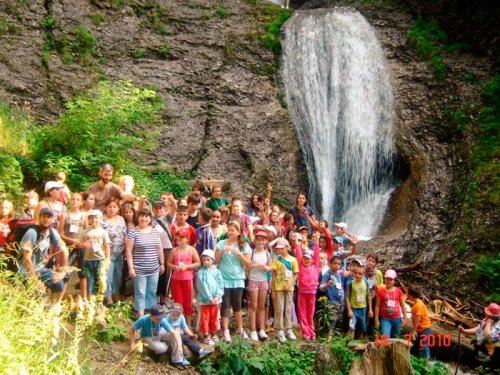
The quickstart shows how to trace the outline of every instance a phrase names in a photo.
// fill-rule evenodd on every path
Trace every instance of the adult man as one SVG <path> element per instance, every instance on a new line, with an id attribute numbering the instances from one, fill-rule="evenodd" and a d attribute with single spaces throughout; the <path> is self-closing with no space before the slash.
<path id="1" fill-rule="evenodd" d="M 39 213 L 39 225 L 28 229 L 24 235 L 20 243 L 23 254 L 22 262 L 19 270 L 24 276 L 29 277 L 36 281 L 38 287 L 42 290 L 49 288 L 52 292 L 51 297 L 56 300 L 61 300 L 63 296 L 65 288 L 64 277 L 67 275 L 65 269 L 68 264 L 68 252 L 64 243 L 55 229 L 51 228 L 54 213 L 49 207 L 43 207 Z M 56 263 L 56 256 L 60 263 L 61 268 L 57 270 Z"/>
<path id="2" fill-rule="evenodd" d="M 166 197 L 169 209 L 167 214 L 165 202 L 161 199 L 153 203 L 153 217 L 152 224 L 160 234 L 160 239 L 164 253 L 164 259 L 168 259 L 169 256 L 172 249 L 172 236 L 170 228 L 174 220 L 177 207 L 174 197 L 171 194 Z M 170 286 L 171 269 L 167 268 L 164 273 L 160 275 L 158 282 L 157 294 L 159 295 L 161 304 L 166 303 L 169 292 Z"/>
<path id="3" fill-rule="evenodd" d="M 141 198 L 132 194 L 128 194 L 123 191 L 120 187 L 112 182 L 113 173 L 114 169 L 108 162 L 100 167 L 99 173 L 100 179 L 97 183 L 92 184 L 88 189 L 88 192 L 94 194 L 95 200 L 95 209 L 100 209 L 103 213 L 105 208 L 105 203 L 112 197 L 116 197 L 124 200 L 130 202 L 137 201 Z"/>

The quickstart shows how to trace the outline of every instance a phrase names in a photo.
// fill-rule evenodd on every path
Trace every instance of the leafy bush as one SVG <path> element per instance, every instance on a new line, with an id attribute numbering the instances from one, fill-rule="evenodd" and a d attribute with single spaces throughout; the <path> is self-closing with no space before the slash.
<path id="1" fill-rule="evenodd" d="M 92 34 L 90 30 L 83 25 L 80 25 L 74 29 L 74 41 L 72 47 L 74 52 L 78 54 L 84 63 L 88 63 L 95 53 L 94 49 L 97 41 L 96 37 Z"/>
<path id="2" fill-rule="evenodd" d="M 424 358 L 416 357 L 412 355 L 410 358 L 410 362 L 415 375 L 449 375 L 450 373 L 446 367 L 442 363 L 438 362 L 432 365 L 428 363 L 428 361 Z"/>
<path id="3" fill-rule="evenodd" d="M 217 351 L 211 357 L 204 359 L 198 367 L 201 372 L 205 374 L 260 374 L 264 375 L 271 374 L 307 374 L 312 373 L 316 354 L 312 351 L 302 350 L 293 342 L 288 342 L 284 344 L 279 344 L 273 341 L 269 341 L 259 346 L 253 346 L 249 343 L 236 337 L 234 343 L 230 344 L 222 343 L 217 347 Z"/>
<path id="4" fill-rule="evenodd" d="M 157 49 L 157 51 L 159 55 L 162 59 L 168 59 L 168 58 L 170 55 L 170 48 L 168 43 L 166 41 L 162 46 Z"/>
<path id="5" fill-rule="evenodd" d="M 266 32 L 260 36 L 260 40 L 262 45 L 272 50 L 277 58 L 279 56 L 281 52 L 280 31 L 281 27 L 284 23 L 291 15 L 293 11 L 288 9 L 284 9 L 274 6 L 267 6 L 267 12 L 270 17 L 270 22 L 265 28 Z"/>
<path id="6" fill-rule="evenodd" d="M 144 58 L 145 56 L 145 49 L 141 48 L 137 48 L 131 51 L 131 56 L 135 58 L 136 59 Z"/>
<path id="7" fill-rule="evenodd" d="M 223 19 L 221 18 L 226 18 L 230 16 L 231 15 L 231 11 L 223 6 L 218 6 L 216 9 L 215 13 L 217 17 Z"/>
<path id="8" fill-rule="evenodd" d="M 97 340 L 108 344 L 114 341 L 118 341 L 122 342 L 127 340 L 128 335 L 128 331 L 127 327 L 134 318 L 134 310 L 131 302 L 123 303 L 117 302 L 113 308 L 107 311 L 105 318 L 107 325 L 107 327 L 93 331 L 92 337 Z"/>
<path id="9" fill-rule="evenodd" d="M 431 61 L 436 78 L 441 80 L 446 77 L 446 68 L 442 60 L 441 52 L 448 39 L 446 32 L 442 30 L 436 22 L 428 22 L 419 17 L 408 33 L 408 38 L 410 43 L 415 49 L 420 59 Z"/>
<path id="10" fill-rule="evenodd" d="M 335 374 L 349 374 L 354 358 L 356 358 L 356 353 L 349 349 L 347 345 L 351 339 L 347 336 L 340 335 L 335 337 L 330 344 L 330 351 L 337 360 L 337 368 Z"/>
<path id="11" fill-rule="evenodd" d="M 67 104 L 67 111 L 54 126 L 41 128 L 35 135 L 31 156 L 37 167 L 43 170 L 42 178 L 52 176 L 58 169 L 68 172 L 70 185 L 76 190 L 83 190 L 94 180 L 96 172 L 101 164 L 108 162 L 112 164 L 119 170 L 134 164 L 137 159 L 131 156 L 128 151 L 132 149 L 140 151 L 151 151 L 157 144 L 158 125 L 160 120 L 159 111 L 163 106 L 154 90 L 136 88 L 129 81 L 122 81 L 117 83 L 101 82 L 87 94 L 78 96 Z M 29 176 L 34 171 L 26 171 Z"/>
<path id="12" fill-rule="evenodd" d="M 498 253 L 496 256 L 490 257 L 486 256 L 481 258 L 476 265 L 476 271 L 479 276 L 480 281 L 486 289 L 494 293 L 489 297 L 493 301 L 498 300 L 498 297 L 500 297 L 500 256 Z"/>

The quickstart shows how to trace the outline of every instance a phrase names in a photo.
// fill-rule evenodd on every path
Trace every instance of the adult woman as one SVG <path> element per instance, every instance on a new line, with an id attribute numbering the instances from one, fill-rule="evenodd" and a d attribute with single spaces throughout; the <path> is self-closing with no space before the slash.
<path id="1" fill-rule="evenodd" d="M 214 186 L 212 190 L 212 196 L 206 203 L 206 207 L 211 209 L 212 211 L 217 210 L 223 207 L 227 207 L 229 203 L 229 202 L 226 198 L 222 197 L 222 187 L 218 186 Z"/>
<path id="2" fill-rule="evenodd" d="M 83 201 L 82 195 L 76 192 L 71 195 L 70 202 L 70 209 L 62 214 L 58 230 L 61 237 L 67 245 L 73 247 L 70 258 L 70 264 L 77 263 L 79 270 L 78 275 L 80 283 L 80 290 L 82 298 L 87 298 L 87 285 L 84 271 L 83 271 L 85 251 L 85 246 L 80 242 L 85 228 L 85 219 L 81 209 Z"/>
<path id="3" fill-rule="evenodd" d="M 307 204 L 307 197 L 305 193 L 299 192 L 296 197 L 296 202 L 295 206 L 290 209 L 289 213 L 293 215 L 295 227 L 299 228 L 305 225 L 308 229 L 310 233 L 311 230 L 311 222 L 314 223 L 315 219 L 314 214 L 311 208 Z"/>
<path id="4" fill-rule="evenodd" d="M 138 213 L 138 226 L 128 232 L 125 242 L 126 257 L 129 270 L 129 276 L 134 279 L 134 307 L 139 317 L 144 315 L 144 310 L 156 304 L 157 302 L 156 292 L 159 275 L 165 271 L 165 263 L 163 250 L 161 245 L 159 232 L 151 226 L 152 218 L 151 211 L 143 210 Z"/>
<path id="5" fill-rule="evenodd" d="M 4 200 L 1 205 L 0 226 L 0 250 L 1 252 L 5 251 L 6 241 L 7 237 L 10 233 L 10 229 L 8 223 L 11 220 L 15 218 L 15 214 L 13 205 L 12 201 Z"/>
<path id="6" fill-rule="evenodd" d="M 375 318 L 375 327 L 376 329 L 380 328 L 382 334 L 390 338 L 395 338 L 400 335 L 402 320 L 401 316 L 402 311 L 406 319 L 406 315 L 403 292 L 399 288 L 394 286 L 397 275 L 394 270 L 386 270 L 384 277 L 385 288 L 379 288 L 376 295 Z"/>
<path id="7" fill-rule="evenodd" d="M 105 203 L 105 214 L 102 226 L 107 232 L 110 238 L 110 262 L 107 274 L 107 286 L 105 294 L 106 303 L 110 306 L 118 300 L 120 288 L 122 284 L 124 260 L 123 251 L 124 253 L 124 242 L 127 229 L 124 219 L 120 216 L 118 214 L 120 210 L 119 206 L 120 202 L 118 198 L 112 197 Z"/>
<path id="8" fill-rule="evenodd" d="M 136 211 L 132 203 L 130 202 L 126 202 L 121 208 L 121 215 L 123 218 L 125 222 L 127 230 L 127 232 L 136 227 L 137 223 L 137 218 Z"/>
<path id="9" fill-rule="evenodd" d="M 55 181 L 48 181 L 45 185 L 44 189 L 46 196 L 44 200 L 40 201 L 38 205 L 35 210 L 34 217 L 35 223 L 39 223 L 39 213 L 42 208 L 46 207 L 50 209 L 53 213 L 53 218 L 52 227 L 57 229 L 64 207 L 62 203 L 59 199 L 60 197 L 59 190 L 62 189 L 63 185 Z"/>
<path id="10" fill-rule="evenodd" d="M 218 241 L 215 261 L 224 279 L 224 294 L 222 304 L 222 324 L 224 339 L 227 342 L 231 342 L 231 337 L 229 331 L 229 319 L 232 308 L 238 334 L 247 340 L 248 336 L 243 329 L 242 312 L 241 310 L 242 298 L 245 285 L 245 267 L 249 266 L 251 262 L 250 258 L 251 250 L 249 246 L 244 240 L 241 230 L 240 224 L 236 221 L 231 221 L 228 225 L 228 238 L 219 242 Z"/>

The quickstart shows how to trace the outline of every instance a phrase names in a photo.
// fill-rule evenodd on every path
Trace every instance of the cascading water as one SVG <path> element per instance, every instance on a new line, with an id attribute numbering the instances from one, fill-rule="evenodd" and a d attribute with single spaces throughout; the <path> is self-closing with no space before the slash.
<path id="1" fill-rule="evenodd" d="M 360 13 L 350 7 L 297 12 L 285 23 L 283 42 L 283 78 L 288 106 L 303 149 L 310 185 L 310 202 L 313 208 L 329 221 L 345 221 L 349 226 L 349 230 L 363 237 L 370 237 L 376 234 L 395 183 L 392 172 L 394 152 L 392 126 L 394 119 L 394 101 L 388 68 L 380 45 L 372 28 Z"/>

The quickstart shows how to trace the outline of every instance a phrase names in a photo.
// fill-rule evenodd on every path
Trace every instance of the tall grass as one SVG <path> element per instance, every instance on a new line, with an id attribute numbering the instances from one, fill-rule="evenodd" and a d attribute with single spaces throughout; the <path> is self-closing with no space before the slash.
<path id="1" fill-rule="evenodd" d="M 53 304 L 47 296 L 38 290 L 35 284 L 25 280 L 2 267 L 0 273 L 0 372 L 7 374 L 80 374 L 82 365 L 80 360 L 82 351 L 85 349 L 84 338 L 94 322 L 95 310 L 95 303 L 90 303 L 87 309 L 77 308 L 70 302 Z M 70 315 L 74 310 L 75 316 L 74 324 L 69 324 Z M 0 257 L 0 267 L 4 264 Z"/>

